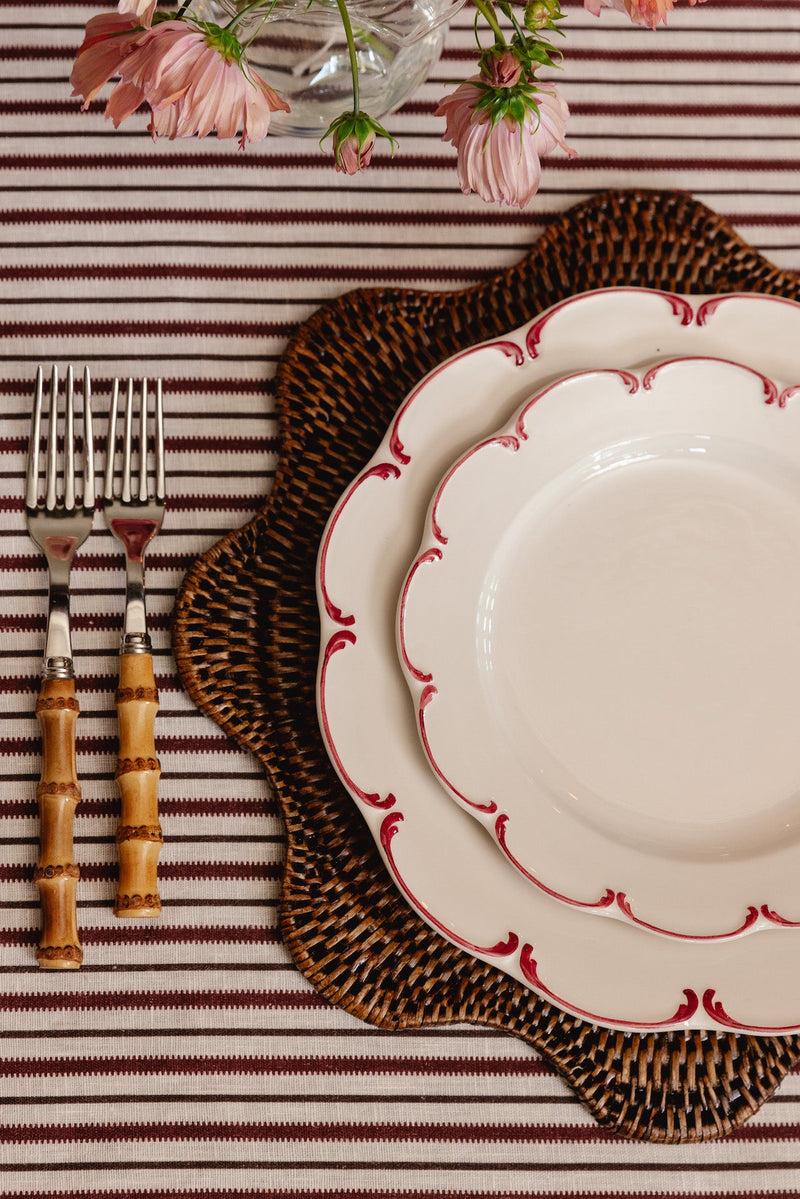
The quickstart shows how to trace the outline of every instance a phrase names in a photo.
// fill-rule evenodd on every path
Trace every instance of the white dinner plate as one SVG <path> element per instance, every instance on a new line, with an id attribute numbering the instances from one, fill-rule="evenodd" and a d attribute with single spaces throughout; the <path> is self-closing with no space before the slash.
<path id="1" fill-rule="evenodd" d="M 412 705 L 396 652 L 395 613 L 402 582 L 419 543 L 430 496 L 451 462 L 509 418 L 533 392 L 576 370 L 628 366 L 679 356 L 734 357 L 773 379 L 796 379 L 795 348 L 800 342 L 800 305 L 770 297 L 683 298 L 644 289 L 613 289 L 570 299 L 504 338 L 466 349 L 430 373 L 405 399 L 375 456 L 346 489 L 330 517 L 321 542 L 318 563 L 321 645 L 318 678 L 318 711 L 322 733 L 333 764 L 364 817 L 397 887 L 420 917 L 445 938 L 576 1015 L 596 1023 L 624 1029 L 713 1028 L 769 1033 L 800 1030 L 800 930 L 767 929 L 751 936 L 712 942 L 657 937 L 621 920 L 599 920 L 574 907 L 555 902 L 509 866 L 481 826 L 448 798 L 430 770 L 419 742 Z"/>
<path id="2" fill-rule="evenodd" d="M 487 828 L 505 857 L 535 885 L 561 901 L 671 936 L 721 938 L 800 921 L 800 457 L 800 408 L 790 402 L 791 387 L 742 365 L 711 358 L 681 358 L 633 370 L 583 370 L 535 393 L 505 426 L 457 459 L 433 494 L 419 551 L 402 588 L 398 614 L 398 644 L 425 755 L 448 794 Z"/>

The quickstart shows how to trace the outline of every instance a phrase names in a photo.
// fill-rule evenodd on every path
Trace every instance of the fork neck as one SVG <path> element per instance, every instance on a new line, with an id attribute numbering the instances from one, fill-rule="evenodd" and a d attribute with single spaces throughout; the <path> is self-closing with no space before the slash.
<path id="1" fill-rule="evenodd" d="M 70 632 L 70 615 L 69 590 L 67 586 L 51 579 L 49 593 L 47 631 L 42 673 L 43 679 L 74 679 L 74 671 Z"/>
<path id="2" fill-rule="evenodd" d="M 133 555 L 127 552 L 128 547 L 126 542 L 126 592 L 125 615 L 120 653 L 124 655 L 150 653 L 151 649 L 150 641 L 147 631 L 143 559 L 141 555 Z"/>

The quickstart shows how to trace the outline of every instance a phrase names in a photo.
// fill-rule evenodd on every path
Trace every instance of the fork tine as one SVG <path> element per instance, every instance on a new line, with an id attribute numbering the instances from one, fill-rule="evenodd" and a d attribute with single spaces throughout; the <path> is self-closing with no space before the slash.
<path id="1" fill-rule="evenodd" d="M 128 382 L 128 389 L 126 399 L 124 427 L 123 462 L 122 493 L 122 499 L 124 503 L 130 502 L 131 498 L 130 474 L 131 460 L 132 427 L 133 381 L 131 377 Z"/>
<path id="2" fill-rule="evenodd" d="M 75 503 L 75 464 L 74 441 L 74 381 L 72 365 L 67 367 L 66 378 L 65 440 L 64 449 L 64 506 L 67 511 L 73 510 Z"/>
<path id="3" fill-rule="evenodd" d="M 119 379 L 114 379 L 109 415 L 106 449 L 106 459 L 103 495 L 105 500 L 110 501 L 114 498 L 114 473 L 116 446 L 116 430 L 119 402 Z"/>
<path id="4" fill-rule="evenodd" d="M 84 440 L 83 469 L 83 486 L 82 505 L 84 509 L 93 511 L 95 507 L 94 441 L 91 399 L 91 382 L 89 368 L 85 366 L 84 371 L 83 397 L 84 401 L 83 416 L 83 436 Z"/>
<path id="5" fill-rule="evenodd" d="M 38 502 L 38 482 L 41 433 L 41 416 L 43 396 L 43 373 L 41 366 L 37 368 L 34 400 L 28 449 L 25 502 L 28 509 L 36 509 Z"/>
<path id="6" fill-rule="evenodd" d="M 50 511 L 54 510 L 56 506 L 57 458 L 57 423 L 58 391 L 58 372 L 55 364 L 52 368 L 49 406 L 47 460 L 46 499 L 46 509 Z"/>
<path id="7" fill-rule="evenodd" d="M 139 488 L 138 497 L 141 502 L 146 502 L 148 498 L 147 465 L 148 449 L 147 431 L 148 421 L 148 385 L 147 378 L 142 378 L 142 387 L 140 414 L 139 459 Z"/>
<path id="8" fill-rule="evenodd" d="M 162 393 L 162 382 L 160 378 L 156 380 L 156 497 L 160 500 L 164 500 L 165 495 L 164 435 Z"/>

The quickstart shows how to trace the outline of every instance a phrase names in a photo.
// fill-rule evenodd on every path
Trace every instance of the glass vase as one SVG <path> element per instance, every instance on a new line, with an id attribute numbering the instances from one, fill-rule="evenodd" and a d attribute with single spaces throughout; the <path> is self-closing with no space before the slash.
<path id="1" fill-rule="evenodd" d="M 353 108 L 350 59 L 336 0 L 265 0 L 263 7 L 252 10 L 236 29 L 241 42 L 248 43 L 248 58 L 261 76 L 291 105 L 291 113 L 274 113 L 270 128 L 271 133 L 321 137 L 335 117 Z M 361 108 L 377 120 L 399 107 L 425 79 L 440 55 L 448 20 L 462 7 L 466 0 L 352 0 L 347 6 L 356 44 Z M 204 17 L 223 25 L 245 5 L 247 0 L 208 0 L 193 10 L 204 9 Z"/>

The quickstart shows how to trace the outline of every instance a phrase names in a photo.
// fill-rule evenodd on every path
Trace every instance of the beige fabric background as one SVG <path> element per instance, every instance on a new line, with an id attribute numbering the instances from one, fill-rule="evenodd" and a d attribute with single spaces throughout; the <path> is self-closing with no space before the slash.
<path id="1" fill-rule="evenodd" d="M 4 1195 L 149 1196 L 401 1197 L 800 1195 L 800 1077 L 788 1077 L 777 1096 L 741 1133 L 721 1144 L 667 1149 L 616 1141 L 600 1131 L 556 1075 L 522 1044 L 492 1032 L 453 1029 L 400 1035 L 378 1032 L 325 1004 L 296 971 L 275 930 L 283 846 L 282 822 L 257 765 L 193 708 L 180 686 L 169 646 L 168 623 L 176 589 L 190 561 L 258 509 L 269 489 L 278 449 L 271 380 L 288 333 L 323 301 L 361 284 L 466 287 L 517 261 L 555 214 L 600 189 L 638 185 L 685 189 L 731 221 L 740 233 L 780 267 L 800 270 L 800 5 L 786 0 L 719 0 L 675 11 L 668 29 L 652 34 L 607 11 L 599 22 L 570 2 L 563 89 L 574 112 L 568 135 L 581 157 L 550 162 L 541 193 L 526 213 L 490 208 L 457 192 L 453 156 L 432 113 L 447 81 L 470 70 L 471 27 L 464 12 L 452 24 L 442 62 L 391 125 L 401 142 L 394 160 L 381 152 L 362 179 L 337 176 L 312 140 L 273 139 L 245 151 L 215 140 L 152 144 L 139 116 L 115 133 L 96 110 L 83 115 L 68 94 L 69 63 L 93 8 L 79 2 L 24 4 L 0 0 L 0 623 L 0 744 L 5 782 L 0 790 L 0 1190 Z M 110 914 L 115 869 L 114 692 L 122 571 L 118 554 L 99 521 L 73 572 L 75 645 L 81 676 L 79 768 L 85 794 L 76 824 L 85 965 L 79 974 L 48 974 L 35 967 L 38 902 L 30 877 L 36 851 L 35 787 L 39 741 L 33 710 L 44 624 L 46 576 L 22 523 L 21 496 L 31 381 L 38 362 L 92 366 L 102 412 L 113 374 L 163 375 L 167 381 L 171 511 L 148 561 L 149 597 L 163 707 L 157 722 L 167 845 L 162 855 L 164 915 L 159 923 L 120 924 Z"/>

